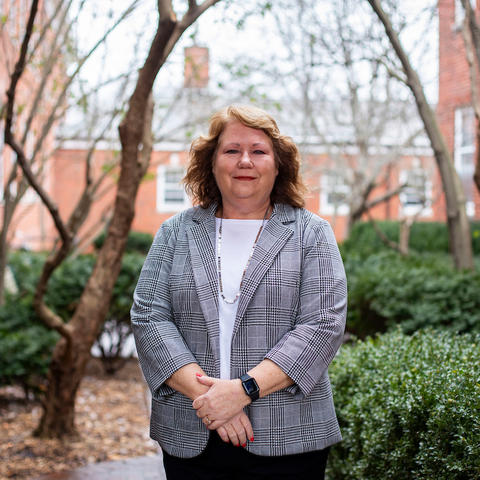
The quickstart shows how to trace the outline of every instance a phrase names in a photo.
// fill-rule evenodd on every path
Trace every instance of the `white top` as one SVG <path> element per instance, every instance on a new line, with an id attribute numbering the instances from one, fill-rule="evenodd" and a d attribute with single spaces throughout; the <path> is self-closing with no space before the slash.
<path id="1" fill-rule="evenodd" d="M 238 292 L 243 272 L 245 268 L 254 242 L 263 220 L 223 219 L 222 228 L 221 269 L 223 289 L 224 296 L 229 300 L 233 300 Z M 220 341 L 220 379 L 230 379 L 230 357 L 232 336 L 239 300 L 232 304 L 226 303 L 221 297 L 219 292 L 219 319 Z M 220 219 L 216 217 L 216 238 L 217 248 L 216 259 L 218 264 L 218 238 Z"/>

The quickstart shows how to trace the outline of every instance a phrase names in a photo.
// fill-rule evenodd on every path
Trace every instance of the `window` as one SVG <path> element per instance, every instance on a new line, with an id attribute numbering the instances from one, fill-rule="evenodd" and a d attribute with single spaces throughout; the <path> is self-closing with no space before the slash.
<path id="1" fill-rule="evenodd" d="M 462 25 L 465 15 L 465 10 L 462 4 L 462 0 L 455 0 L 455 27 L 460 28 L 462 27 Z M 476 0 L 470 0 L 470 3 L 473 10 L 477 9 L 476 8 Z"/>
<path id="2" fill-rule="evenodd" d="M 428 216 L 432 215 L 431 205 L 432 195 L 432 186 L 431 182 L 428 178 L 427 173 L 424 169 L 417 167 L 410 170 L 403 170 L 400 172 L 399 179 L 401 184 L 406 184 L 406 186 L 401 192 L 399 196 L 401 207 L 401 213 L 404 215 L 414 215 L 421 212 L 422 216 Z"/>
<path id="3" fill-rule="evenodd" d="M 170 165 L 160 165 L 157 170 L 157 210 L 160 212 L 172 212 L 181 210 L 189 206 L 190 204 L 189 200 L 181 181 L 186 172 L 183 167 L 178 165 L 178 154 L 172 154 L 170 160 Z"/>
<path id="4" fill-rule="evenodd" d="M 456 109 L 455 114 L 455 136 L 454 159 L 456 169 L 465 192 L 466 200 L 466 207 L 467 215 L 474 216 L 474 188 L 473 177 L 475 165 L 474 166 L 475 144 L 475 118 L 472 106 Z"/>
<path id="5" fill-rule="evenodd" d="M 322 174 L 320 192 L 320 213 L 326 215 L 347 215 L 349 212 L 348 197 L 350 193 L 350 188 L 345 182 L 344 178 L 336 173 L 332 172 L 326 172 Z"/>

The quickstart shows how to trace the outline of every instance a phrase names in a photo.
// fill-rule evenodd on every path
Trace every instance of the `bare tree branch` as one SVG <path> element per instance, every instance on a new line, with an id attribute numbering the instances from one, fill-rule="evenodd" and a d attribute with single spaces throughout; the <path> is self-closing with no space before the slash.
<path id="1" fill-rule="evenodd" d="M 386 34 L 400 62 L 407 78 L 406 84 L 410 89 L 414 97 L 419 114 L 423 122 L 432 147 L 439 170 L 446 201 L 450 245 L 456 269 L 467 269 L 472 270 L 474 267 L 470 232 L 470 228 L 465 208 L 465 194 L 454 166 L 444 138 L 439 126 L 437 118 L 426 98 L 422 84 L 406 53 L 394 28 L 389 17 L 383 9 L 380 0 L 367 0 L 383 26 Z"/>
<path id="2" fill-rule="evenodd" d="M 366 203 L 365 207 L 367 211 L 378 205 L 387 201 L 401 193 L 404 188 L 405 188 L 406 184 L 402 184 L 396 188 L 389 191 L 371 200 Z"/>
<path id="3" fill-rule="evenodd" d="M 11 78 L 11 83 L 7 93 L 8 100 L 5 137 L 5 143 L 11 146 L 17 156 L 17 161 L 21 167 L 25 176 L 41 198 L 47 208 L 50 212 L 65 245 L 70 242 L 71 236 L 59 216 L 57 207 L 51 202 L 49 197 L 37 181 L 26 160 L 23 150 L 17 143 L 14 138 L 12 130 L 13 126 L 13 112 L 14 108 L 16 87 L 25 67 L 25 61 L 29 43 L 33 29 L 35 19 L 38 9 L 38 0 L 33 0 L 19 58 L 16 64 L 14 72 Z M 54 314 L 44 303 L 42 299 L 44 292 L 40 292 L 37 285 L 34 300 L 34 305 L 36 310 L 40 317 L 47 325 L 56 330 L 68 340 L 66 341 L 71 341 L 71 329 L 65 325 L 59 316 Z M 46 289 L 46 282 L 43 288 Z"/>

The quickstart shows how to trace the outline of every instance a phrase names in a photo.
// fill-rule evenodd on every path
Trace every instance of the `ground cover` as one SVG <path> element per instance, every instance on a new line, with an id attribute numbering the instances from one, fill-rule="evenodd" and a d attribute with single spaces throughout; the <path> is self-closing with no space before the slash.
<path id="1" fill-rule="evenodd" d="M 103 374 L 100 365 L 93 360 L 78 392 L 76 421 L 81 438 L 72 442 L 33 438 L 32 432 L 37 424 L 41 413 L 41 408 L 38 402 L 31 401 L 25 402 L 22 398 L 22 390 L 15 387 L 0 387 L 0 479 L 27 479 L 46 473 L 58 472 L 97 462 L 158 454 L 157 444 L 150 439 L 148 433 L 148 398 L 136 360 L 133 360 L 112 378 Z"/>

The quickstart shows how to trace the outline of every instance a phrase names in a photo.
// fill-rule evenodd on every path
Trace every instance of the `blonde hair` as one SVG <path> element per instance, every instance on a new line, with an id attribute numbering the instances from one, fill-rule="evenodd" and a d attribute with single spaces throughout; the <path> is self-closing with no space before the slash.
<path id="1" fill-rule="evenodd" d="M 205 208 L 215 202 L 221 206 L 222 200 L 221 195 L 215 180 L 212 169 L 217 150 L 220 137 L 229 122 L 238 121 L 248 127 L 262 130 L 272 141 L 275 162 L 278 169 L 278 173 L 271 194 L 271 203 L 285 203 L 295 207 L 303 207 L 305 203 L 304 196 L 307 190 L 301 178 L 300 171 L 300 155 L 297 147 L 290 137 L 281 135 L 275 120 L 263 110 L 254 106 L 240 105 L 231 105 L 213 114 L 210 120 L 208 136 L 201 136 L 193 141 L 190 150 L 190 159 L 188 169 L 183 181 L 187 191 L 191 196 L 194 202 Z"/>

